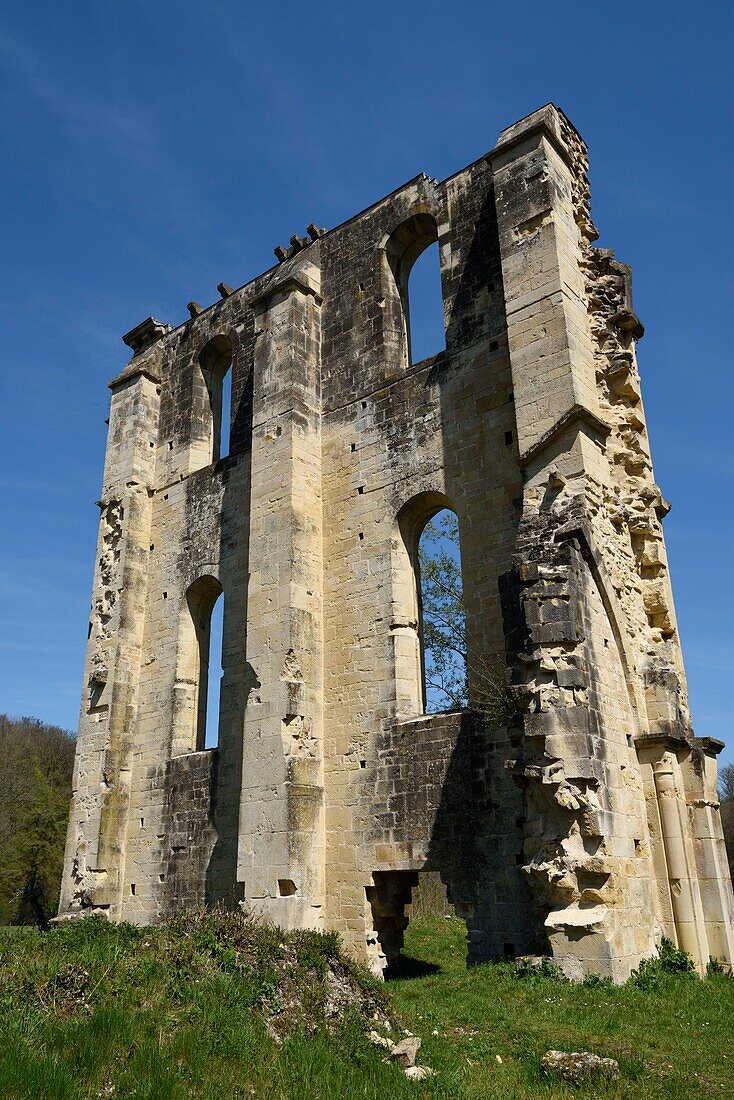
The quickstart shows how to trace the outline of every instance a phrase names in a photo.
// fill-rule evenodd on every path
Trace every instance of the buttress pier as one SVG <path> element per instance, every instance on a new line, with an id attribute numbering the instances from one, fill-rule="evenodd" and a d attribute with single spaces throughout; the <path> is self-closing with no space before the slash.
<path id="1" fill-rule="evenodd" d="M 716 757 L 723 744 L 692 734 L 662 526 L 668 506 L 654 479 L 635 351 L 644 330 L 632 308 L 630 269 L 593 241 L 585 144 L 563 113 L 550 103 L 504 131 L 492 151 L 441 183 L 421 174 L 338 227 L 293 236 L 274 266 L 236 291 L 222 282 L 219 299 L 175 328 L 150 317 L 123 337 L 133 356 L 113 382 L 91 616 L 60 917 L 102 911 L 112 920 L 154 923 L 185 907 L 215 904 L 245 907 L 282 926 L 337 929 L 355 955 L 380 974 L 399 954 L 413 888 L 423 872 L 438 872 L 466 926 L 470 964 L 503 955 L 550 954 L 571 978 L 599 972 L 620 983 L 667 935 L 704 969 L 711 956 L 730 964 L 734 953 L 734 906 L 717 802 Z M 444 508 L 459 517 L 470 703 L 466 709 L 426 714 L 418 542 L 428 521 Z M 411 349 L 410 272 L 421 252 L 437 245 L 446 348 L 419 362 Z M 224 603 L 218 724 L 211 715 L 211 615 Z M 500 663 L 493 704 L 485 706 L 487 671 Z"/>

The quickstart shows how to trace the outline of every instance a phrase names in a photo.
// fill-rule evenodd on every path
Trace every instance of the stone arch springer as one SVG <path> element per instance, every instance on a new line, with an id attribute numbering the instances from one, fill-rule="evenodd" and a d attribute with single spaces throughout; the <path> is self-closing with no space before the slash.
<path id="1" fill-rule="evenodd" d="M 636 736 L 640 736 L 641 715 L 644 715 L 644 702 L 639 693 L 639 686 L 635 673 L 635 661 L 630 652 L 623 626 L 625 617 L 589 524 L 585 522 L 567 524 L 557 529 L 553 537 L 554 543 L 559 544 L 575 541 L 582 557 L 588 567 L 605 609 L 620 657 L 631 711 L 636 725 Z"/>

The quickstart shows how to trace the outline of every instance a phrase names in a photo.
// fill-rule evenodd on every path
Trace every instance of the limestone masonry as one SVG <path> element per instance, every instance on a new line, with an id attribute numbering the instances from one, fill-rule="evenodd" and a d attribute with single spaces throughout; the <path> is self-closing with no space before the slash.
<path id="1" fill-rule="evenodd" d="M 593 243 L 585 144 L 560 110 L 549 104 L 504 131 L 493 151 L 441 183 L 420 175 L 339 227 L 292 237 L 275 266 L 237 291 L 221 283 L 221 299 L 174 329 L 150 317 L 124 337 L 134 356 L 114 381 L 74 785 L 60 917 L 102 910 L 111 919 L 146 923 L 202 903 L 242 904 L 284 926 L 338 929 L 354 953 L 380 973 L 399 953 L 411 891 L 422 871 L 438 871 L 468 931 L 468 959 L 550 953 L 572 978 L 596 971 L 621 982 L 664 934 L 691 954 L 698 967 L 734 956 L 734 904 L 716 797 L 717 741 L 693 736 L 661 523 L 669 507 L 654 480 L 635 353 L 643 329 L 632 308 L 630 268 Z M 458 515 L 469 643 L 470 694 L 476 704 L 479 672 L 501 656 L 509 684 L 502 728 L 483 709 L 424 715 L 416 543 L 428 519 L 445 506 Z M 446 349 L 425 361 L 411 361 L 407 277 L 419 253 L 439 244 Z M 223 671 L 217 748 L 205 748 L 210 614 L 219 594 L 224 598 Z M 223 378 L 231 366 L 230 454 L 221 458 Z"/>

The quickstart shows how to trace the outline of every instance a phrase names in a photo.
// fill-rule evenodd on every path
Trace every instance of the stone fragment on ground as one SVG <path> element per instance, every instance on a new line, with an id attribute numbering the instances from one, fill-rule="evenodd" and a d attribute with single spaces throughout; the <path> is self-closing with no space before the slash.
<path id="1" fill-rule="evenodd" d="M 425 1066 L 412 1065 L 405 1068 L 404 1071 L 405 1076 L 414 1081 L 421 1081 L 433 1076 L 435 1076 L 435 1071 Z"/>
<path id="2" fill-rule="evenodd" d="M 610 1082 L 619 1078 L 619 1066 L 616 1060 L 609 1058 L 602 1058 L 590 1052 L 569 1052 L 550 1050 L 542 1057 L 541 1064 L 546 1073 L 559 1077 L 568 1083 L 574 1085 L 593 1080 L 600 1082 Z"/>
<path id="3" fill-rule="evenodd" d="M 391 1052 L 393 1051 L 395 1044 L 392 1039 L 382 1036 L 378 1032 L 371 1030 L 368 1035 L 369 1040 L 375 1045 L 383 1047 Z"/>
<path id="4" fill-rule="evenodd" d="M 414 1036 L 409 1036 L 396 1043 L 391 1052 L 392 1056 L 403 1068 L 414 1067 L 418 1051 L 421 1045 L 421 1038 Z"/>

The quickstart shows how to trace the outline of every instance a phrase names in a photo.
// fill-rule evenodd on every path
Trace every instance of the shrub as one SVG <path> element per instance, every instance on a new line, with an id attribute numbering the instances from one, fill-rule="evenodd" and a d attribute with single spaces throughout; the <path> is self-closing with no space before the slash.
<path id="1" fill-rule="evenodd" d="M 692 959 L 687 953 L 678 948 L 667 938 L 663 937 L 659 949 L 658 957 L 643 960 L 637 970 L 633 971 L 629 982 L 638 989 L 647 990 L 659 988 L 664 983 L 665 979 L 671 976 L 694 978 L 698 976 Z"/>

